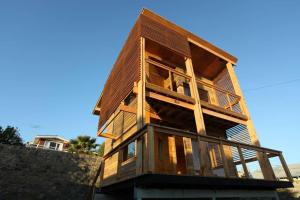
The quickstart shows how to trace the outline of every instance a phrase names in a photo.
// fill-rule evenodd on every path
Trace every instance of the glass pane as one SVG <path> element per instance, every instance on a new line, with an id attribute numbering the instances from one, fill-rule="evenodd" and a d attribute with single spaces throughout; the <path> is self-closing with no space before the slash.
<path id="1" fill-rule="evenodd" d="M 133 142 L 129 144 L 128 147 L 128 157 L 126 158 L 130 158 L 135 156 L 135 142 Z"/>
<path id="2" fill-rule="evenodd" d="M 56 143 L 54 142 L 50 142 L 50 148 L 55 148 L 56 147 Z"/>

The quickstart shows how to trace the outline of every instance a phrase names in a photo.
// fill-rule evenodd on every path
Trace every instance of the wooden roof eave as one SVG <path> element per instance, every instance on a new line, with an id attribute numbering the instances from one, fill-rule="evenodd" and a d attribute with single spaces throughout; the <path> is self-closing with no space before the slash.
<path id="1" fill-rule="evenodd" d="M 96 115 L 100 115 L 101 108 L 100 105 L 101 100 L 103 93 L 102 91 L 101 94 L 97 101 L 97 102 L 92 112 L 92 114 Z"/>
<path id="2" fill-rule="evenodd" d="M 221 49 L 205 40 L 201 38 L 181 27 L 171 22 L 157 14 L 145 8 L 143 8 L 140 14 L 148 17 L 156 21 L 185 36 L 189 42 L 193 43 L 216 55 L 217 56 L 235 65 L 237 62 L 237 58 Z"/>

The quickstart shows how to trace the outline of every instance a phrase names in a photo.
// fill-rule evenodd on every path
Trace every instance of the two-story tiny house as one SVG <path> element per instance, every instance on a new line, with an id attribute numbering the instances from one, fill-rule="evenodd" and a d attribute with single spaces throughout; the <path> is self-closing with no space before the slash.
<path id="1" fill-rule="evenodd" d="M 108 193 L 121 193 L 138 199 L 167 198 L 180 198 L 184 199 L 195 198 L 217 199 L 226 197 L 231 198 L 254 197 L 271 198 L 276 197 L 275 189 L 282 187 L 292 187 L 292 179 L 281 152 L 276 150 L 261 147 L 250 116 L 234 70 L 237 61 L 235 57 L 195 35 L 148 10 L 143 9 L 128 37 L 115 63 L 93 112 L 99 116 L 98 136 L 106 138 L 104 160 L 101 171 L 101 191 Z M 274 165 L 282 164 L 288 181 L 278 180 L 273 170 Z"/>

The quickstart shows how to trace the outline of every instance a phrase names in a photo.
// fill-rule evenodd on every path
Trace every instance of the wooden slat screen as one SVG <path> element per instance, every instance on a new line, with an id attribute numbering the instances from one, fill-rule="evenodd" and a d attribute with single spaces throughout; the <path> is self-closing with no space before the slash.
<path id="1" fill-rule="evenodd" d="M 127 40 L 124 45 L 122 50 L 119 55 L 115 63 L 103 90 L 103 95 L 101 101 L 101 109 L 99 122 L 98 129 L 100 129 L 107 120 L 116 109 L 124 98 L 127 96 L 134 86 L 134 82 L 137 82 L 140 78 L 140 36 L 139 19 L 131 31 Z"/>
<path id="2" fill-rule="evenodd" d="M 182 55 L 187 57 L 191 57 L 191 55 L 189 45 L 186 37 L 175 31 L 165 26 L 160 23 L 149 18 L 143 15 L 140 16 L 141 24 L 141 36 L 151 40 L 160 44 Z"/>

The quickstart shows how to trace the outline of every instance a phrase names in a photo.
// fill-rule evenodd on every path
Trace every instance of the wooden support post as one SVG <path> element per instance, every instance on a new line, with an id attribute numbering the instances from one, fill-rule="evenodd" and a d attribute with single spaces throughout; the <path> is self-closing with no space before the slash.
<path id="1" fill-rule="evenodd" d="M 143 137 L 139 138 L 138 138 L 136 142 L 136 156 L 137 160 L 136 161 L 136 174 L 142 174 L 143 172 Z"/>
<path id="2" fill-rule="evenodd" d="M 172 92 L 173 90 L 174 92 L 173 87 L 172 74 L 170 70 L 169 72 L 169 79 L 170 89 Z"/>
<path id="3" fill-rule="evenodd" d="M 257 152 L 257 157 L 263 174 L 264 178 L 264 179 L 269 180 L 276 180 L 276 177 L 274 173 L 273 169 L 269 160 L 265 152 Z"/>
<path id="4" fill-rule="evenodd" d="M 281 162 L 283 168 L 286 174 L 289 181 L 292 182 L 293 182 L 293 178 L 289 170 L 288 165 L 287 165 L 285 160 L 282 154 L 283 153 L 280 153 L 279 158 Z"/>
<path id="5" fill-rule="evenodd" d="M 200 98 L 198 91 L 197 83 L 196 80 L 193 68 L 192 61 L 190 58 L 187 58 L 185 64 L 186 62 L 186 67 L 187 73 L 190 77 L 191 75 L 190 88 L 192 97 L 195 99 L 194 112 L 195 121 L 197 130 L 198 135 L 206 135 L 205 126 L 203 117 L 202 112 Z M 210 176 L 212 173 L 210 161 L 208 155 L 207 147 L 207 143 L 205 142 L 200 141 L 200 139 L 198 136 L 197 140 L 198 140 L 200 160 L 200 175 L 205 176 Z"/>
<path id="6" fill-rule="evenodd" d="M 221 156 L 224 170 L 225 174 L 226 177 L 230 177 L 230 172 L 227 161 L 225 155 L 224 148 L 222 142 L 218 145 L 221 152 Z"/>
<path id="7" fill-rule="evenodd" d="M 137 85 L 138 89 L 137 98 L 137 128 L 138 130 L 142 128 L 144 126 L 145 122 L 145 40 L 142 36 L 140 39 L 140 43 L 141 53 L 140 51 L 141 63 L 140 70 L 141 78 Z M 138 175 L 142 173 L 143 171 L 143 144 L 142 139 L 138 139 L 137 141 L 136 156 L 136 174 Z"/>
<path id="8" fill-rule="evenodd" d="M 238 177 L 237 169 L 236 169 L 232 154 L 231 148 L 234 148 L 231 146 L 227 145 L 223 145 L 223 149 L 226 162 L 228 167 L 228 170 L 229 174 L 228 172 L 229 177 L 233 177 L 234 178 Z"/>
<path id="9" fill-rule="evenodd" d="M 251 141 L 253 145 L 260 146 L 260 143 L 257 135 L 252 121 L 242 92 L 232 65 L 229 61 L 226 65 L 227 70 L 230 78 L 232 82 L 235 93 L 241 97 L 240 106 L 241 104 L 242 111 L 247 117 L 248 118 L 247 123 L 247 127 Z M 265 179 L 272 180 L 276 179 L 271 165 L 268 159 L 263 153 L 259 152 L 257 152 L 257 157 L 263 174 Z"/>
<path id="10" fill-rule="evenodd" d="M 145 40 L 142 36 L 140 40 L 141 52 L 141 65 L 140 69 L 141 73 L 141 78 L 139 82 L 137 84 L 138 91 L 137 96 L 137 125 L 138 129 L 142 128 L 144 126 L 145 122 Z"/>
<path id="11" fill-rule="evenodd" d="M 176 148 L 175 137 L 173 136 L 168 136 L 168 140 L 169 152 L 170 166 L 171 164 L 173 174 L 177 174 L 177 159 Z"/>
<path id="12" fill-rule="evenodd" d="M 194 165 L 193 160 L 192 143 L 191 138 L 183 137 L 184 152 L 185 156 L 186 164 L 187 174 L 190 175 L 194 175 L 195 173 Z"/>
<path id="13" fill-rule="evenodd" d="M 151 107 L 147 101 L 145 101 L 145 124 L 149 124 L 151 121 Z"/>
<path id="14" fill-rule="evenodd" d="M 123 160 L 123 153 L 124 149 L 122 149 L 117 152 L 118 156 L 117 171 L 117 175 L 116 173 L 117 176 L 117 180 L 119 178 L 121 174 L 120 173 Z"/>
<path id="15" fill-rule="evenodd" d="M 148 126 L 147 137 L 147 141 L 148 157 L 148 172 L 153 173 L 155 172 L 155 153 L 154 146 L 155 148 L 154 128 L 152 126 Z"/>
<path id="16" fill-rule="evenodd" d="M 250 178 L 249 172 L 244 159 L 242 151 L 240 146 L 237 147 L 241 163 L 242 163 L 242 167 L 243 167 L 244 174 L 246 178 Z"/>
<path id="17" fill-rule="evenodd" d="M 101 186 L 102 185 L 103 185 L 104 170 L 105 166 L 105 159 L 102 159 L 101 164 L 101 169 L 99 177 L 100 177 L 100 181 L 99 181 Z"/>

